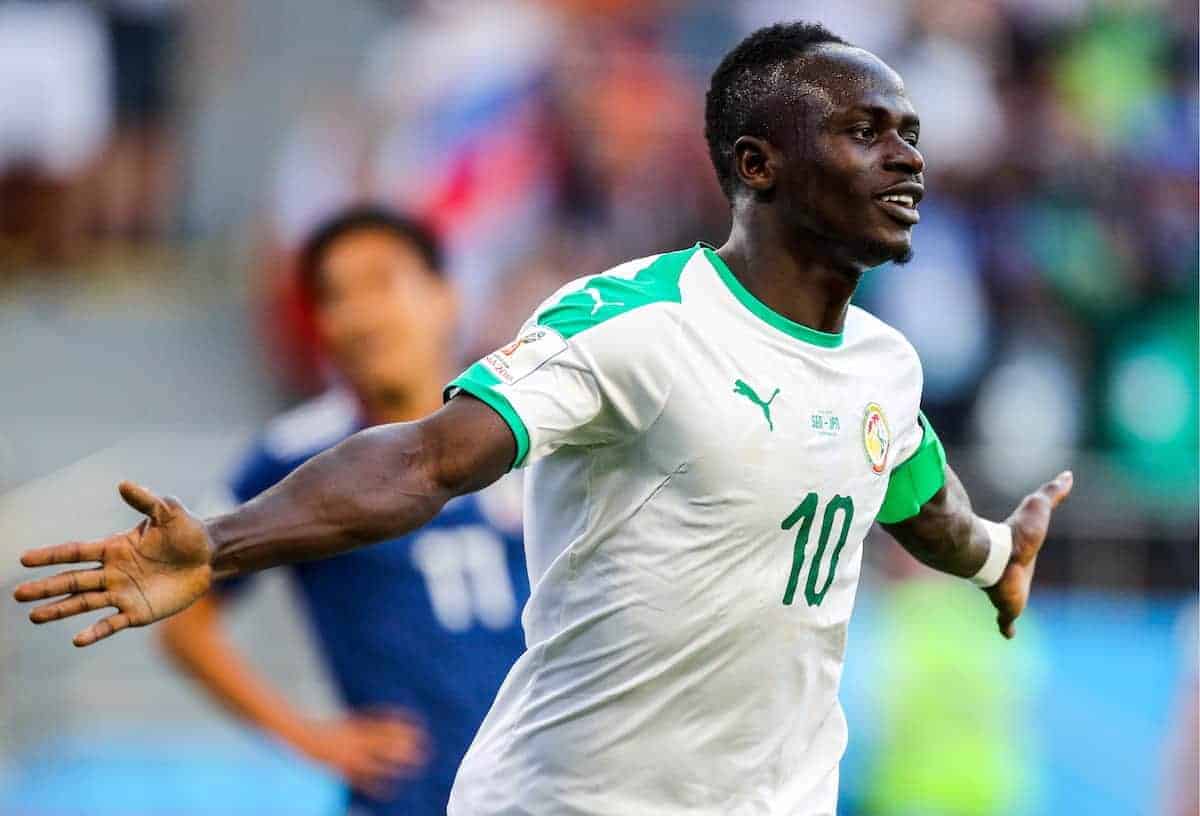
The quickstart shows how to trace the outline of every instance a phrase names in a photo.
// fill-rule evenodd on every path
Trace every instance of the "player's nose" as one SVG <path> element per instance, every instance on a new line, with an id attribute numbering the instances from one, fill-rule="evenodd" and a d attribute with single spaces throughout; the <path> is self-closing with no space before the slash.
<path id="1" fill-rule="evenodd" d="M 925 166 L 925 161 L 922 154 L 915 145 L 896 135 L 893 141 L 893 145 L 887 157 L 884 168 L 893 172 L 898 172 L 913 176 L 923 173 Z"/>

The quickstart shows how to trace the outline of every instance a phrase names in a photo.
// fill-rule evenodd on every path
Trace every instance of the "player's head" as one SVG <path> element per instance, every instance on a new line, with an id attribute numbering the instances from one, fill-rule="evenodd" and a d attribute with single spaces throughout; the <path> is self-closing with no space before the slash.
<path id="1" fill-rule="evenodd" d="M 883 200 L 890 193 L 920 200 L 924 161 L 916 146 L 920 124 L 899 75 L 872 53 L 848 44 L 818 24 L 794 23 L 773 25 L 754 32 L 731 51 L 714 72 L 706 100 L 706 136 L 716 173 L 737 218 L 752 209 L 769 208 L 787 240 L 801 239 L 827 248 L 841 260 L 864 268 L 890 260 L 906 260 L 911 254 L 911 228 L 917 219 L 915 208 Z"/>
<path id="2" fill-rule="evenodd" d="M 430 381 L 445 377 L 454 328 L 456 300 L 450 283 L 444 278 L 440 248 L 434 234 L 416 221 L 380 207 L 359 207 L 341 213 L 317 228 L 300 252 L 301 287 L 311 305 L 319 340 L 337 368 L 368 402 L 402 403 L 408 395 L 428 390 Z"/>

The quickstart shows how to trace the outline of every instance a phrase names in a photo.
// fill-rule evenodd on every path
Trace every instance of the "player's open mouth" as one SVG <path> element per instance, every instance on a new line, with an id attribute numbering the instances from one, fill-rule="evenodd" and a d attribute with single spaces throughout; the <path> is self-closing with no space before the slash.
<path id="1" fill-rule="evenodd" d="M 916 225 L 920 219 L 917 207 L 923 195 L 923 189 L 920 185 L 912 183 L 905 183 L 888 189 L 876 196 L 875 201 L 891 218 L 907 226 Z"/>

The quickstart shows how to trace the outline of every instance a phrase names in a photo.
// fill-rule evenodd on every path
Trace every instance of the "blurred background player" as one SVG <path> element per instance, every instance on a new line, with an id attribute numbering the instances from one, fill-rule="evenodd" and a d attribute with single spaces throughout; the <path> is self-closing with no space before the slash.
<path id="1" fill-rule="evenodd" d="M 517 615 L 528 593 L 519 530 L 519 512 L 506 502 L 501 490 L 453 502 L 426 530 L 335 560 L 298 565 L 292 572 L 304 599 L 319 646 L 349 712 L 342 720 L 315 723 L 261 678 L 229 641 L 221 618 L 228 598 L 245 588 L 242 581 L 210 594 L 162 629 L 162 644 L 173 660 L 228 709 L 335 772 L 353 787 L 352 813 L 405 815 L 443 813 L 455 770 L 507 670 L 524 647 Z M 276 483 L 304 461 L 366 425 L 419 419 L 441 404 L 441 385 L 453 360 L 450 352 L 456 307 L 453 289 L 442 277 L 438 245 L 426 229 L 386 210 L 362 208 L 344 212 L 315 231 L 300 257 L 300 279 L 312 305 L 313 325 L 340 382 L 325 394 L 275 419 L 245 457 L 229 487 L 238 502 L 246 501 Z"/>

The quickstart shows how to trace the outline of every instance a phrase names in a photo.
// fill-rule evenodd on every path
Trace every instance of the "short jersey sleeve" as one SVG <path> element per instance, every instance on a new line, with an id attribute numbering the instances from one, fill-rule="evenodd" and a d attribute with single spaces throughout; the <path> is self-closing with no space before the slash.
<path id="1" fill-rule="evenodd" d="M 609 273 L 572 282 L 544 303 L 510 343 L 486 356 L 450 383 L 444 397 L 450 399 L 463 391 L 483 401 L 499 413 L 512 430 L 518 450 L 512 467 L 530 464 L 565 446 L 585 447 L 612 444 L 646 429 L 660 414 L 670 392 L 673 375 L 670 350 L 680 327 L 678 277 L 691 252 L 671 253 L 624 265 Z"/>

